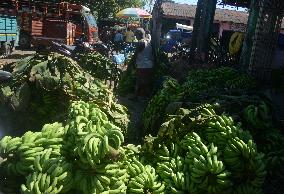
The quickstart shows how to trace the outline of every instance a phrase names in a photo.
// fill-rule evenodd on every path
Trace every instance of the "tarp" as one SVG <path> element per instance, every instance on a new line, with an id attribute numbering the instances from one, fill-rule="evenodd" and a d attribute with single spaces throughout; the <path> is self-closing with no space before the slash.
<path id="1" fill-rule="evenodd" d="M 177 23 L 176 24 L 176 28 L 179 29 L 187 30 L 191 31 L 194 29 L 192 28 L 194 27 L 185 25 Z"/>

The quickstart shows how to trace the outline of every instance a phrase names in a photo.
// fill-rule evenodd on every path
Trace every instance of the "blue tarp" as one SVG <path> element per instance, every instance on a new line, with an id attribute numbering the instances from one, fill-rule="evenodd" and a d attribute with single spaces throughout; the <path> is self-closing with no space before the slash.
<path id="1" fill-rule="evenodd" d="M 117 64 L 119 65 L 124 64 L 125 60 L 126 59 L 124 54 L 116 54 L 118 55 L 113 55 L 112 57 L 112 61 Z"/>

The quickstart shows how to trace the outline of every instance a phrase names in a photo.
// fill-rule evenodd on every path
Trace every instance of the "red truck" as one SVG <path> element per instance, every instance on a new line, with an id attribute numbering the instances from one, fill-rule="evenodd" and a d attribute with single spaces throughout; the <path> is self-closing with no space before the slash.
<path id="1" fill-rule="evenodd" d="M 77 4 L 73 4 L 59 0 L 1 0 L 1 2 L 8 2 L 14 3 L 18 14 L 18 24 L 20 29 L 19 44 L 20 48 L 28 48 L 32 45 L 48 45 L 52 41 L 61 42 L 68 45 L 72 45 L 76 39 L 80 38 L 84 34 L 87 40 L 85 40 L 91 44 L 98 42 L 98 29 L 96 21 L 94 17 L 90 12 L 90 9 L 82 5 Z"/>

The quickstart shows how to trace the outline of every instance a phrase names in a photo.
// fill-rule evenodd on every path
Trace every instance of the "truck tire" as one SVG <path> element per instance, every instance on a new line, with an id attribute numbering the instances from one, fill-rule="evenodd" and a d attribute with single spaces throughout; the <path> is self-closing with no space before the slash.
<path id="1" fill-rule="evenodd" d="M 22 49 L 29 49 L 31 46 L 31 39 L 29 35 L 27 34 L 20 34 L 19 41 L 19 47 Z"/>

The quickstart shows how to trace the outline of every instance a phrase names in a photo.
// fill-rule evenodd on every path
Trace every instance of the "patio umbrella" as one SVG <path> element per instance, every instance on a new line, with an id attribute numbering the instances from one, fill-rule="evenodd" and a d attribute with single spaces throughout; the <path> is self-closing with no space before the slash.
<path id="1" fill-rule="evenodd" d="M 117 17 L 122 18 L 150 18 L 151 16 L 151 14 L 144 10 L 139 8 L 127 8 L 125 9 L 124 9 L 120 11 L 116 14 Z"/>

